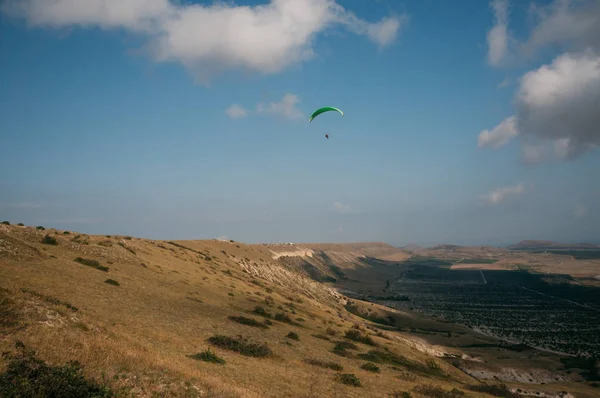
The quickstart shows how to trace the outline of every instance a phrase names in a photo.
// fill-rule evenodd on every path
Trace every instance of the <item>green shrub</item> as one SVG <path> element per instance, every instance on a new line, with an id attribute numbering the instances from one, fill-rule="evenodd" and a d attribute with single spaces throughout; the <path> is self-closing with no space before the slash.
<path id="1" fill-rule="evenodd" d="M 353 374 L 338 374 L 337 376 L 337 380 L 343 384 L 351 386 L 359 387 L 363 385 L 361 384 L 360 380 Z"/>
<path id="2" fill-rule="evenodd" d="M 66 302 L 63 302 L 53 297 L 42 294 L 35 291 L 24 288 L 20 288 L 22 292 L 27 293 L 40 299 L 52 304 L 57 305 L 63 305 L 67 308 L 77 313 L 78 309 L 78 308 Z"/>
<path id="3" fill-rule="evenodd" d="M 412 398 L 411 394 L 409 392 L 403 391 L 405 392 L 395 392 L 389 395 L 390 397 L 391 398 Z"/>
<path id="4" fill-rule="evenodd" d="M 120 284 L 116 281 L 112 279 L 108 279 L 103 282 L 105 283 L 116 286 L 120 286 Z"/>
<path id="5" fill-rule="evenodd" d="M 41 226 L 37 226 L 36 229 L 39 230 L 45 230 L 45 227 Z"/>
<path id="6" fill-rule="evenodd" d="M 520 395 L 509 390 L 505 384 L 495 385 L 479 384 L 481 385 L 468 385 L 467 388 L 468 390 L 485 393 L 494 396 L 504 398 L 520 398 Z"/>
<path id="7" fill-rule="evenodd" d="M 337 331 L 331 328 L 327 328 L 326 333 L 326 334 L 330 336 L 334 336 L 337 335 Z"/>
<path id="8" fill-rule="evenodd" d="M 81 264 L 97 269 L 101 271 L 108 272 L 109 268 L 105 266 L 102 266 L 98 261 L 90 259 L 86 259 L 79 257 L 78 257 L 73 260 Z"/>
<path id="9" fill-rule="evenodd" d="M 10 222 L 8 221 L 2 221 L 2 224 L 5 225 L 10 225 Z"/>
<path id="10" fill-rule="evenodd" d="M 260 306 L 256 306 L 252 312 L 254 312 L 253 313 L 266 318 L 272 318 L 272 315 L 268 312 L 262 307 Z"/>
<path id="11" fill-rule="evenodd" d="M 103 386 L 92 380 L 87 380 L 81 373 L 82 369 L 81 365 L 75 361 L 62 366 L 50 366 L 43 361 L 35 357 L 35 351 L 25 347 L 21 342 L 16 342 L 17 354 L 6 352 L 1 355 L 9 361 L 8 365 L 4 373 L 0 374 L 0 396 L 7 397 L 59 397 L 70 398 L 89 397 L 100 398 L 117 396 L 107 386 Z"/>
<path id="12" fill-rule="evenodd" d="M 291 323 L 292 321 L 287 314 L 283 313 L 277 313 L 274 318 L 274 319 L 278 321 L 287 323 Z"/>
<path id="13" fill-rule="evenodd" d="M 341 341 L 337 342 L 336 346 L 343 349 L 347 349 L 358 350 L 358 346 L 357 346 L 353 343 L 344 341 Z"/>
<path id="14" fill-rule="evenodd" d="M 63 234 L 65 235 L 69 235 L 70 233 L 70 231 L 64 231 Z"/>
<path id="15" fill-rule="evenodd" d="M 345 357 L 352 357 L 352 354 L 345 349 L 344 347 L 339 345 L 340 344 L 336 344 L 333 349 L 333 353 L 340 356 Z"/>
<path id="16" fill-rule="evenodd" d="M 268 326 L 263 323 L 261 323 L 252 318 L 249 318 L 241 316 L 230 316 L 227 318 L 238 323 L 250 326 L 257 327 L 265 329 L 268 329 Z"/>
<path id="17" fill-rule="evenodd" d="M 357 330 L 352 329 L 345 332 L 345 338 L 355 341 L 360 342 L 364 344 L 373 346 L 377 345 L 375 343 L 370 336 L 364 336 Z"/>
<path id="18" fill-rule="evenodd" d="M 296 340 L 299 340 L 299 337 L 297 333 L 293 332 L 289 332 L 286 336 L 288 338 Z"/>
<path id="19" fill-rule="evenodd" d="M 218 347 L 239 353 L 239 354 L 251 357 L 266 357 L 272 355 L 272 350 L 268 347 L 266 343 L 261 344 L 250 342 L 248 339 L 241 336 L 233 337 L 222 335 L 216 335 L 209 338 L 208 342 Z"/>
<path id="20" fill-rule="evenodd" d="M 372 372 L 378 373 L 380 372 L 380 368 L 376 365 L 370 362 L 367 362 L 360 367 L 363 369 Z"/>
<path id="21" fill-rule="evenodd" d="M 401 355 L 393 354 L 395 353 L 375 350 L 372 350 L 367 353 L 358 354 L 358 357 L 367 361 L 378 363 L 384 363 L 398 366 L 402 366 L 413 372 L 419 373 L 424 375 L 439 376 L 445 376 L 443 370 L 433 361 L 429 360 L 427 365 L 407 358 Z"/>
<path id="22" fill-rule="evenodd" d="M 58 244 L 56 239 L 48 234 L 47 233 L 41 241 L 42 244 L 52 245 L 56 245 Z"/>
<path id="23" fill-rule="evenodd" d="M 24 226 L 24 224 L 23 223 L 19 223 L 16 225 L 20 226 Z"/>
<path id="24" fill-rule="evenodd" d="M 196 354 L 190 355 L 188 357 L 193 359 L 200 360 L 205 362 L 209 362 L 219 364 L 225 364 L 225 360 L 222 358 L 218 356 L 213 352 L 209 349 L 206 350 L 202 352 Z"/>
<path id="25" fill-rule="evenodd" d="M 343 370 L 343 366 L 337 363 L 333 362 L 329 362 L 316 359 L 305 359 L 304 362 L 311 365 L 320 367 L 324 368 L 328 368 L 337 371 L 341 371 Z"/>
<path id="26" fill-rule="evenodd" d="M 442 387 L 429 384 L 425 385 L 420 385 L 413 388 L 413 391 L 425 396 L 435 398 L 457 398 L 462 397 L 466 394 L 464 392 L 458 389 L 454 388 L 449 391 L 444 390 Z"/>
<path id="27" fill-rule="evenodd" d="M 316 334 L 311 336 L 313 336 L 313 337 L 324 340 L 329 341 L 331 341 L 329 337 L 325 335 L 321 334 Z"/>
<path id="28" fill-rule="evenodd" d="M 229 291 L 228 296 L 229 296 L 233 297 L 234 295 L 234 293 L 230 292 Z"/>

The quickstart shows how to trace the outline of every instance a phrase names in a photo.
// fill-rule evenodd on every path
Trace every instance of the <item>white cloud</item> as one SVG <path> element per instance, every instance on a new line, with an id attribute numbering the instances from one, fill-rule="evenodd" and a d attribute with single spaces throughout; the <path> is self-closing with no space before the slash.
<path id="1" fill-rule="evenodd" d="M 588 210 L 586 206 L 582 204 L 578 204 L 574 206 L 573 213 L 576 218 L 583 218 L 587 216 L 588 214 Z"/>
<path id="2" fill-rule="evenodd" d="M 542 141 L 547 140 L 554 142 L 556 156 L 560 158 L 573 158 L 600 145 L 600 114 L 598 106 L 600 102 L 600 57 L 587 52 L 582 54 L 565 54 L 558 57 L 549 65 L 545 65 L 524 75 L 516 97 L 517 115 L 517 129 L 520 133 Z"/>
<path id="3" fill-rule="evenodd" d="M 514 186 L 503 187 L 493 190 L 482 196 L 482 199 L 486 201 L 489 205 L 496 205 L 506 201 L 506 200 L 524 193 L 526 189 L 522 183 Z"/>
<path id="4" fill-rule="evenodd" d="M 533 6 L 533 11 L 538 20 L 527 41 L 521 45 L 521 49 L 524 53 L 532 55 L 538 50 L 549 45 L 556 45 L 567 47 L 572 51 L 581 51 L 588 49 L 600 50 L 600 3 L 596 0 L 556 0 L 550 4 L 542 7 Z"/>
<path id="5" fill-rule="evenodd" d="M 488 56 L 488 63 L 493 66 L 498 66 L 502 64 L 508 52 L 509 39 L 508 28 L 508 0 L 493 0 L 490 4 L 494 11 L 495 25 L 487 32 Z"/>
<path id="6" fill-rule="evenodd" d="M 267 104 L 259 103 L 257 106 L 257 113 L 261 113 L 275 115 L 290 119 L 298 119 L 303 117 L 302 111 L 296 106 L 300 100 L 298 96 L 293 94 L 285 94 L 282 100 L 275 102 L 271 102 Z"/>
<path id="7" fill-rule="evenodd" d="M 524 140 L 523 156 L 526 162 L 538 162 L 549 158 L 551 154 L 557 159 L 573 159 L 600 146 L 600 114 L 598 106 L 600 102 L 600 57 L 589 51 L 577 54 L 567 53 L 556 57 L 551 64 L 542 66 L 525 74 L 521 79 L 515 100 L 516 114 L 506 119 L 491 131 L 485 130 L 479 134 L 478 146 L 485 146 L 500 147 L 517 134 Z M 549 149 L 547 144 L 552 144 L 553 150 Z"/>
<path id="8" fill-rule="evenodd" d="M 351 208 L 350 205 L 345 204 L 338 202 L 340 201 L 335 201 L 333 204 L 334 210 L 339 213 L 344 213 L 348 212 Z"/>
<path id="9" fill-rule="evenodd" d="M 488 130 L 484 130 L 479 134 L 478 141 L 478 147 L 483 147 L 490 146 L 494 148 L 498 148 L 503 146 L 509 142 L 514 137 L 518 134 L 515 124 L 515 117 L 511 116 L 504 120 L 490 131 Z"/>
<path id="10" fill-rule="evenodd" d="M 186 67 L 199 82 L 207 84 L 214 75 L 232 69 L 244 69 L 265 74 L 276 73 L 292 65 L 313 57 L 312 45 L 317 34 L 327 29 L 342 26 L 357 34 L 364 35 L 381 47 L 389 45 L 397 36 L 408 20 L 406 16 L 388 17 L 373 23 L 361 19 L 332 0 L 272 0 L 268 3 L 254 6 L 241 6 L 220 2 L 209 6 L 173 0 L 5 0 L 2 6 L 3 11 L 15 17 L 23 17 L 31 27 L 63 27 L 68 26 L 118 28 L 134 32 L 148 39 L 147 48 L 158 62 L 178 62 Z"/>
<path id="11" fill-rule="evenodd" d="M 242 118 L 248 115 L 248 114 L 247 110 L 240 106 L 241 105 L 234 104 L 225 110 L 225 112 L 230 118 L 235 119 Z"/>

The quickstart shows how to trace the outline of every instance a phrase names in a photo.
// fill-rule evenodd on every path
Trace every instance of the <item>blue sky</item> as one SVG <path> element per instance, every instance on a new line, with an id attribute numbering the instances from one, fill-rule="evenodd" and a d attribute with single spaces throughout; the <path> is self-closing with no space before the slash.
<path id="1" fill-rule="evenodd" d="M 160 239 L 197 239 L 225 237 L 247 242 L 383 241 L 394 244 L 508 244 L 525 238 L 600 242 L 600 162 L 598 154 L 600 115 L 600 7 L 593 1 L 488 2 L 402 1 L 322 0 L 236 1 L 217 6 L 210 2 L 170 2 L 166 0 L 116 0 L 44 2 L 40 0 L 9 1 L 3 6 L 0 22 L 0 197 L 0 219 L 101 234 L 125 234 Z M 310 112 L 324 105 L 338 106 L 346 114 L 327 113 L 308 123 Z"/>

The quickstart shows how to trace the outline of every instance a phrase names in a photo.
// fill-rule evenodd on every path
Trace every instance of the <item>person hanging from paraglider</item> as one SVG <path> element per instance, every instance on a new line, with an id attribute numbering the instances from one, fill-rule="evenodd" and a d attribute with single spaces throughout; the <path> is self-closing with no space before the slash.
<path id="1" fill-rule="evenodd" d="M 313 114 L 312 114 L 309 120 L 309 123 L 313 121 L 314 118 L 323 113 L 333 111 L 340 113 L 343 117 L 344 113 L 339 109 L 334 107 L 328 106 L 317 109 Z M 329 139 L 329 135 L 327 132 L 325 135 L 325 139 Z"/>

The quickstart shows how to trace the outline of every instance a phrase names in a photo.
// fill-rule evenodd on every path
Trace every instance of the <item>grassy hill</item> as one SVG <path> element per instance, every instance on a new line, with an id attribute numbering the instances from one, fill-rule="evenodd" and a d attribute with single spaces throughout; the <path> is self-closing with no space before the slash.
<path id="1" fill-rule="evenodd" d="M 33 367 L 43 373 L 34 358 L 44 361 L 49 368 L 41 368 L 54 381 L 78 386 L 82 391 L 95 389 L 76 378 L 74 368 L 64 367 L 71 361 L 78 361 L 85 377 L 121 396 L 254 397 L 391 397 L 423 396 L 438 397 L 489 397 L 490 387 L 442 358 L 427 342 L 411 339 L 410 334 L 392 331 L 366 317 L 361 309 L 395 315 L 400 323 L 412 316 L 375 305 L 347 299 L 330 286 L 312 279 L 302 268 L 274 255 L 279 250 L 265 245 L 251 245 L 230 241 L 161 241 L 122 236 L 96 236 L 39 227 L 0 225 L 0 352 L 9 352 L 0 361 L 0 392 L 7 391 L 16 379 L 35 390 L 35 381 L 25 371 Z M 359 247 L 305 245 L 323 265 L 338 267 L 339 272 L 360 262 L 327 263 L 321 255 L 343 258 L 349 253 L 357 257 L 376 254 L 372 244 Z M 381 256 L 402 256 L 401 250 L 375 245 Z M 562 385 L 544 387 L 548 391 L 566 388 Z M 586 386 L 572 387 L 586 395 Z M 508 390 L 500 389 L 502 396 L 510 396 Z M 423 326 L 425 319 L 414 323 Z"/>

